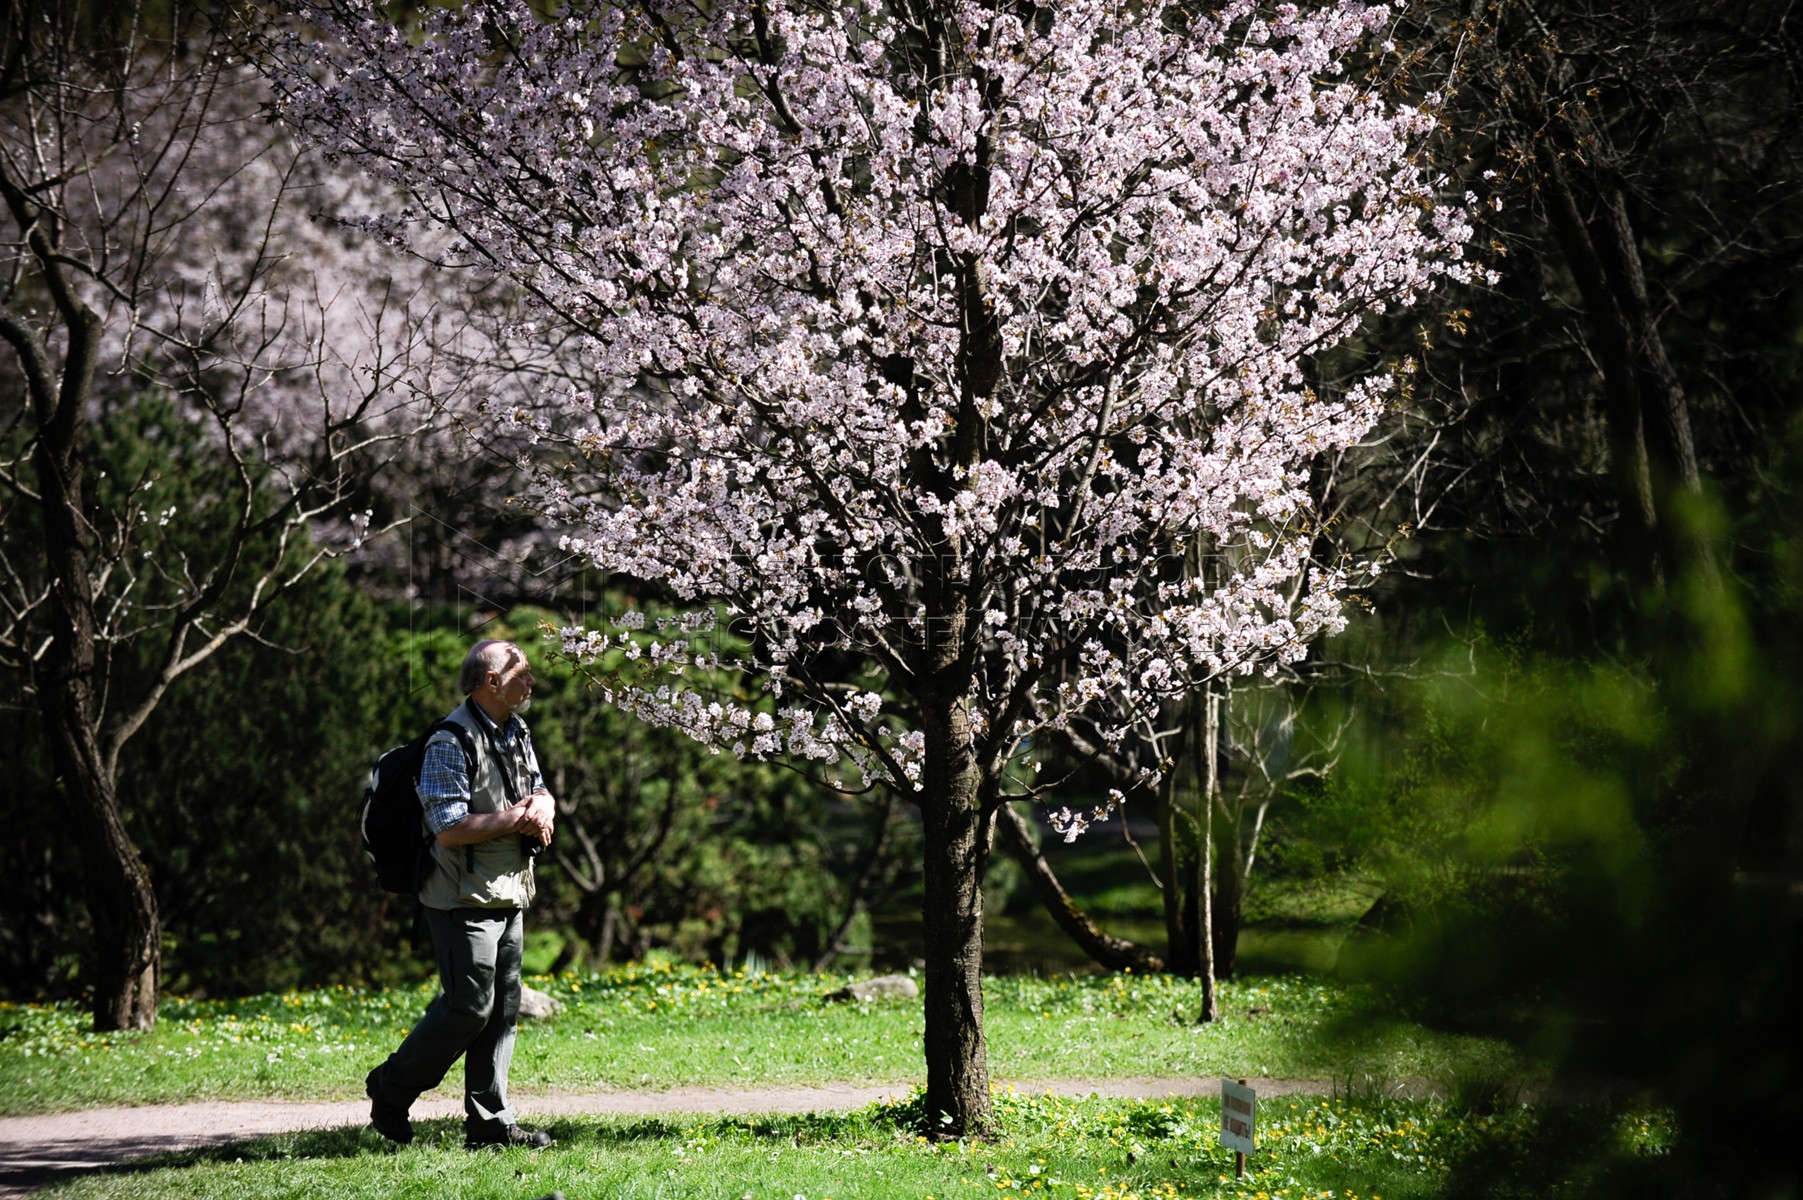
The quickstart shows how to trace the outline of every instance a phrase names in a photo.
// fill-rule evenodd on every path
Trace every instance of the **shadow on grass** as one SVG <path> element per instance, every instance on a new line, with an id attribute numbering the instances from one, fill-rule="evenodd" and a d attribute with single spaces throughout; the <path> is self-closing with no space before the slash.
<path id="1" fill-rule="evenodd" d="M 396 1152 L 393 1146 L 367 1126 L 346 1125 L 332 1128 L 271 1134 L 238 1141 L 229 1141 L 154 1154 L 93 1169 L 92 1174 L 123 1176 L 225 1163 L 336 1159 Z M 453 1131 L 461 1145 L 461 1121 L 430 1121 L 416 1123 L 420 1141 L 449 1139 Z"/>
<path id="2" fill-rule="evenodd" d="M 902 1104 L 851 1113 L 718 1117 L 655 1117 L 639 1119 L 575 1116 L 532 1122 L 556 1139 L 556 1149 L 614 1149 L 660 1142 L 678 1143 L 697 1135 L 801 1147 L 853 1140 L 906 1122 L 911 1115 Z M 411 1148 L 396 1148 L 366 1126 L 348 1126 L 276 1134 L 154 1154 L 100 1167 L 72 1163 L 66 1168 L 51 1168 L 19 1183 L 34 1187 L 83 1175 L 121 1177 L 221 1165 L 342 1159 L 406 1153 L 465 1153 L 461 1118 L 415 1121 L 416 1138 Z"/>

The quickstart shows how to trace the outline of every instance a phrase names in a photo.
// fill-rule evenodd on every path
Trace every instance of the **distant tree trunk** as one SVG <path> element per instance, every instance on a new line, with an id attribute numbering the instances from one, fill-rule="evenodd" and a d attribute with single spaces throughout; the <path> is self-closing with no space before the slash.
<path id="1" fill-rule="evenodd" d="M 1225 978 L 1232 978 L 1237 971 L 1237 942 L 1244 923 L 1244 906 L 1262 837 L 1263 827 L 1271 802 L 1271 792 L 1264 790 L 1252 796 L 1242 793 L 1231 807 L 1217 798 L 1216 809 L 1228 822 L 1219 848 L 1220 876 L 1214 908 L 1217 971 Z"/>
<path id="2" fill-rule="evenodd" d="M 1194 824 L 1180 805 L 1180 771 L 1175 765 L 1162 774 L 1155 795 L 1155 819 L 1159 830 L 1158 875 L 1163 901 L 1167 951 L 1162 958 L 1150 949 L 1104 932 L 1062 885 L 1025 820 L 1004 809 L 1001 830 L 1005 846 L 1027 872 L 1028 878 L 1047 913 L 1093 961 L 1111 970 L 1165 971 L 1193 979 L 1197 972 L 1197 910 L 1193 852 Z M 1139 772 L 1099 746 L 1068 729 L 1062 732 L 1071 751 L 1106 770 L 1123 791 L 1140 785 Z M 1176 714 L 1177 730 L 1162 754 L 1180 764 L 1189 734 L 1193 701 Z"/>
<path id="3" fill-rule="evenodd" d="M 1232 980 L 1237 974 L 1237 944 L 1242 925 L 1247 882 L 1239 847 L 1234 844 L 1234 833 L 1229 825 L 1217 850 L 1216 886 L 1211 902 L 1211 941 L 1215 977 Z"/>
<path id="4" fill-rule="evenodd" d="M 1099 966 L 1116 971 L 1128 969 L 1145 973 L 1161 972 L 1167 969 L 1166 961 L 1137 943 L 1111 935 L 1100 928 L 1063 887 L 1034 837 L 1027 820 L 1010 806 L 1004 804 L 998 811 L 999 831 L 1003 845 L 1022 868 L 1042 905 L 1062 931 Z"/>
<path id="5" fill-rule="evenodd" d="M 599 934 L 594 943 L 594 957 L 597 965 L 604 966 L 612 959 L 617 930 L 620 923 L 620 911 L 617 905 L 610 901 L 606 906 L 601 922 Z"/>
<path id="6" fill-rule="evenodd" d="M 941 692 L 922 705 L 925 742 L 921 799 L 924 839 L 924 1048 L 927 1072 L 926 1115 L 929 1136 L 956 1138 L 986 1135 L 993 1124 L 984 1030 L 981 978 L 983 950 L 983 900 L 981 884 L 987 862 L 991 829 L 983 811 L 980 770 L 972 747 L 968 702 L 961 689 L 955 696 Z"/>
<path id="7" fill-rule="evenodd" d="M 83 862 L 89 912 L 94 931 L 93 1021 L 96 1031 L 147 1031 L 155 1025 L 160 963 L 160 920 L 146 867 L 125 832 L 112 783 L 99 768 L 91 728 L 82 728 L 80 688 L 46 688 L 44 708 L 59 710 L 51 714 L 54 759 L 60 775 L 59 790 L 70 816 Z"/>
<path id="8" fill-rule="evenodd" d="M 1598 345 L 1611 456 L 1611 472 L 1628 527 L 1629 568 L 1646 584 L 1662 588 L 1693 567 L 1715 572 L 1709 549 L 1690 529 L 1691 515 L 1683 511 L 1688 498 L 1700 494 L 1700 474 L 1686 395 L 1661 334 L 1610 133 L 1580 110 L 1540 99 L 1527 106 L 1525 115 L 1536 131 L 1536 162 L 1547 219 L 1583 299 L 1586 318 Z"/>
<path id="9" fill-rule="evenodd" d="M 1164 883 L 1162 894 L 1166 941 L 1166 970 L 1191 979 L 1200 975 L 1201 963 L 1197 925 L 1199 914 L 1195 883 L 1193 826 L 1184 820 L 1179 804 L 1181 772 L 1175 765 L 1162 776 L 1158 786 L 1159 872 Z M 1175 762 L 1181 762 L 1184 750 L 1183 741 L 1192 722 L 1185 717 L 1171 756 Z"/>
<path id="10" fill-rule="evenodd" d="M 1207 899 L 1208 892 L 1202 846 L 1205 846 L 1206 815 L 1198 812 L 1197 823 L 1203 825 L 1203 834 L 1199 835 L 1195 824 L 1183 832 L 1182 856 L 1179 862 L 1183 928 L 1189 970 L 1183 973 L 1188 978 L 1200 978 L 1204 969 L 1204 931 L 1208 928 Z"/>
<path id="11" fill-rule="evenodd" d="M 99 319 L 71 292 L 58 290 L 57 298 L 69 318 L 70 340 L 61 385 L 51 384 L 46 363 L 18 338 L 37 412 L 39 434 L 33 457 L 49 579 L 54 581 L 50 591 L 50 637 L 39 682 L 40 707 L 58 776 L 58 791 L 82 859 L 95 946 L 93 1015 L 95 1030 L 148 1030 L 155 1024 L 161 935 L 156 901 L 143 861 L 126 833 L 115 793 L 114 764 L 102 749 L 96 723 L 96 624 L 91 569 L 81 523 L 85 513 L 81 460 L 76 448 L 95 366 Z"/>

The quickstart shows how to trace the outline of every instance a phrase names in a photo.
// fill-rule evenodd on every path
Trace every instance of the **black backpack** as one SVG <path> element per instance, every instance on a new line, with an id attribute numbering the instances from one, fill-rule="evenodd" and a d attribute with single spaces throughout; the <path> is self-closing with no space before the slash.
<path id="1" fill-rule="evenodd" d="M 423 824 L 421 806 L 417 792 L 426 746 L 434 734 L 441 730 L 452 730 L 463 750 L 473 779 L 477 752 L 468 731 L 457 722 L 443 718 L 415 738 L 382 754 L 371 769 L 358 811 L 362 847 L 375 872 L 377 883 L 385 891 L 398 894 L 416 894 L 431 870 L 430 837 Z"/>

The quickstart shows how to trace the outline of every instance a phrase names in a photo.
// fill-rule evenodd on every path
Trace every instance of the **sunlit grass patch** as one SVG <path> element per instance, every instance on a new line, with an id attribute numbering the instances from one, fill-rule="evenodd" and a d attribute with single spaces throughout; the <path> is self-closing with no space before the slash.
<path id="1" fill-rule="evenodd" d="M 0 1111 L 13 1112 L 50 1111 L 108 1103 L 129 1104 L 235 1096 L 306 1095 L 308 1079 L 346 1077 L 375 1047 L 411 1027 L 421 994 L 339 986 L 230 1000 L 195 1000 L 168 996 L 159 1007 L 159 1026 L 149 1034 L 91 1031 L 88 1011 L 73 1004 L 0 1004 Z"/>
<path id="2" fill-rule="evenodd" d="M 1200 998 L 1195 982 L 1166 976 L 1084 974 L 1046 977 L 998 977 L 986 981 L 986 1023 L 992 1072 L 1001 1081 L 1240 1075 L 1326 1079 L 1517 1075 L 1530 1068 L 1499 1041 L 1434 1032 L 1389 1014 L 1371 991 L 1297 977 L 1253 978 L 1222 985 L 1222 1019 L 1202 1027 L 1193 1022 Z M 836 1003 L 827 999 L 851 977 L 699 968 L 655 961 L 603 972 L 567 973 L 528 981 L 564 1003 L 559 1016 L 522 1025 L 511 1076 L 516 1093 L 853 1082 L 907 1086 L 922 1078 L 920 1000 Z M 335 987 L 226 1000 L 166 999 L 157 1028 L 147 1035 L 91 1033 L 86 1012 L 69 1004 L 0 1006 L 0 1112 L 25 1113 L 98 1106 L 235 1098 L 346 1098 L 360 1096 L 363 1074 L 400 1042 L 435 990 L 423 980 L 395 990 Z"/>

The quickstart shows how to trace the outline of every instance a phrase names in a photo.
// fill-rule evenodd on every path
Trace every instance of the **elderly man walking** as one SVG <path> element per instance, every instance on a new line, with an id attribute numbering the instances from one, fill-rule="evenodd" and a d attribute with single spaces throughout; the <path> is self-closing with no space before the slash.
<path id="1" fill-rule="evenodd" d="M 428 742 L 418 788 L 424 824 L 434 836 L 432 869 L 419 893 L 437 962 L 441 991 L 397 1050 L 366 1077 L 373 1127 L 390 1140 L 405 1145 L 414 1138 L 408 1110 L 419 1095 L 437 1086 L 460 1055 L 464 1058 L 465 1131 L 467 1147 L 550 1146 L 549 1135 L 520 1128 L 507 1098 L 507 1081 L 521 996 L 522 916 L 534 897 L 533 857 L 552 839 L 556 805 L 543 783 L 527 727 L 521 717 L 529 708 L 534 677 L 525 655 L 513 642 L 490 640 L 476 643 L 461 666 L 459 687 L 467 699 L 446 718 L 462 727 L 477 750 L 473 769 L 455 732 L 442 729 Z"/>

